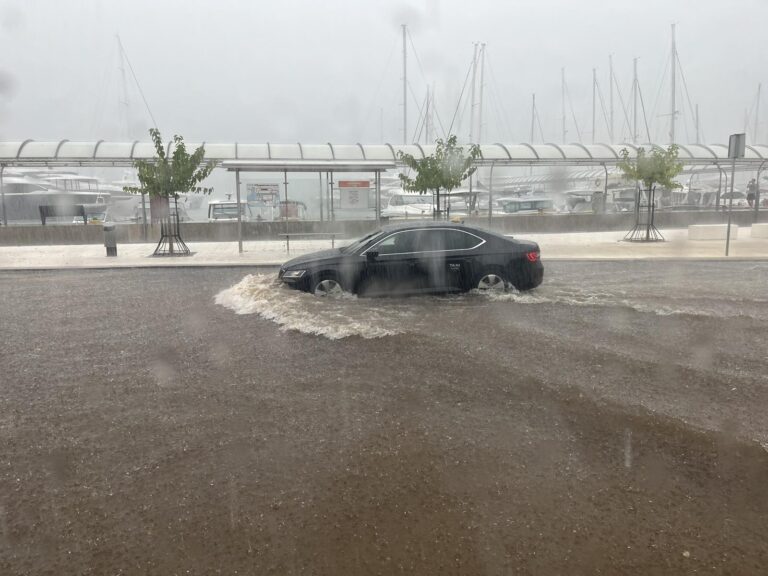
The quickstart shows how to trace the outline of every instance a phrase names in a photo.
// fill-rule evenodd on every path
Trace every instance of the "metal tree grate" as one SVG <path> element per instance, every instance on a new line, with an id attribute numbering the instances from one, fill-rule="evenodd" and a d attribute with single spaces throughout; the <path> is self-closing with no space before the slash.
<path id="1" fill-rule="evenodd" d="M 168 217 L 161 220 L 161 237 L 152 256 L 188 256 L 192 253 L 181 237 L 177 204 L 175 201 L 176 207 L 173 214 L 169 214 Z"/>
<path id="2" fill-rule="evenodd" d="M 624 237 L 624 241 L 635 242 L 664 242 L 665 239 L 654 223 L 655 213 L 655 186 L 647 191 L 647 203 L 642 203 L 642 191 L 638 186 L 635 213 L 635 223 L 633 227 Z"/>

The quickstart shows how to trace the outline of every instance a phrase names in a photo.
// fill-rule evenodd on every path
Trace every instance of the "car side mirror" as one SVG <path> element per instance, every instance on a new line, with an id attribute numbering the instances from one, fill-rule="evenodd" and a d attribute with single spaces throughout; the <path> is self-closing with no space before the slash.
<path id="1" fill-rule="evenodd" d="M 367 252 L 366 253 L 366 257 L 368 261 L 374 261 L 378 258 L 379 254 L 379 252 L 375 251 L 369 251 Z"/>

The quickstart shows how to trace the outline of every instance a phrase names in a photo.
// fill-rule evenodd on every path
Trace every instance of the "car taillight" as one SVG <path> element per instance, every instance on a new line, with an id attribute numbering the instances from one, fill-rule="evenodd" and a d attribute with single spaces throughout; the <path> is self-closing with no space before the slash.
<path id="1" fill-rule="evenodd" d="M 528 260 L 528 261 L 534 263 L 538 261 L 540 255 L 538 251 L 532 251 L 527 253 L 526 252 L 526 256 Z"/>

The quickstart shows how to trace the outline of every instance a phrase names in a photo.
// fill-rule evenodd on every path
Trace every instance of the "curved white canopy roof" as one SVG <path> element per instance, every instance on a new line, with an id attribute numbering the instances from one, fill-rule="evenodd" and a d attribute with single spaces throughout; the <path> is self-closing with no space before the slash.
<path id="1" fill-rule="evenodd" d="M 357 144 L 327 144 L 220 143 L 205 142 L 206 159 L 231 163 L 244 161 L 255 167 L 261 161 L 273 167 L 281 162 L 332 162 L 339 166 L 346 162 L 355 163 L 398 162 L 398 154 L 402 151 L 418 158 L 432 153 L 435 145 Z M 151 142 L 110 142 L 102 140 L 91 142 L 78 142 L 66 140 L 54 142 L 26 140 L 11 142 L 0 142 L 0 164 L 8 166 L 31 165 L 130 166 L 135 159 L 153 159 L 154 148 Z M 667 146 L 655 144 L 634 145 L 630 144 L 511 144 L 481 144 L 482 158 L 479 164 L 512 165 L 589 165 L 614 164 L 619 160 L 622 149 L 627 149 L 632 158 L 639 147 L 648 149 Z M 703 164 L 728 163 L 726 144 L 704 145 L 679 145 L 679 159 L 686 164 Z M 738 160 L 738 164 L 759 164 L 768 159 L 768 144 L 747 146 L 745 158 Z M 187 150 L 193 150 L 202 143 L 186 143 Z M 173 146 L 170 141 L 165 147 L 170 155 Z"/>

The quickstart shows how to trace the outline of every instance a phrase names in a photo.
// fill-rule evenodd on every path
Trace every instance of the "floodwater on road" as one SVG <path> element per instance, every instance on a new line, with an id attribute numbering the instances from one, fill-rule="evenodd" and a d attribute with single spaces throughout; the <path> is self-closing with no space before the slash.
<path id="1" fill-rule="evenodd" d="M 485 294 L 474 292 L 460 295 L 400 298 L 362 298 L 346 293 L 339 298 L 320 299 L 306 293 L 292 290 L 279 282 L 273 274 L 249 274 L 234 285 L 216 295 L 215 301 L 239 314 L 256 314 L 287 329 L 334 339 L 355 336 L 370 338 L 389 336 L 407 331 L 430 330 L 435 316 L 443 315 L 448 308 L 451 314 L 471 313 L 486 301 L 497 303 L 579 306 L 621 308 L 663 316 L 672 315 L 719 318 L 751 318 L 757 320 L 768 320 L 768 292 L 764 289 L 768 276 L 768 262 L 748 265 L 746 278 L 730 283 L 724 282 L 717 264 L 708 273 L 706 264 L 696 264 L 697 270 L 690 270 L 690 264 L 679 271 L 667 269 L 663 275 L 654 270 L 654 264 L 636 265 L 637 274 L 609 276 L 602 270 L 606 266 L 593 263 L 594 271 L 587 265 L 575 275 L 555 276 L 534 291 Z M 689 277 L 690 272 L 695 272 L 695 280 Z"/>
<path id="2" fill-rule="evenodd" d="M 768 346 L 768 262 L 547 262 L 545 283 L 533 292 L 421 297 L 320 299 L 279 286 L 272 275 L 237 269 L 124 270 L 1 274 L 0 427 L 4 446 L 0 466 L 0 574 L 252 573 L 577 574 L 761 573 L 768 562 L 768 420 Z"/>

